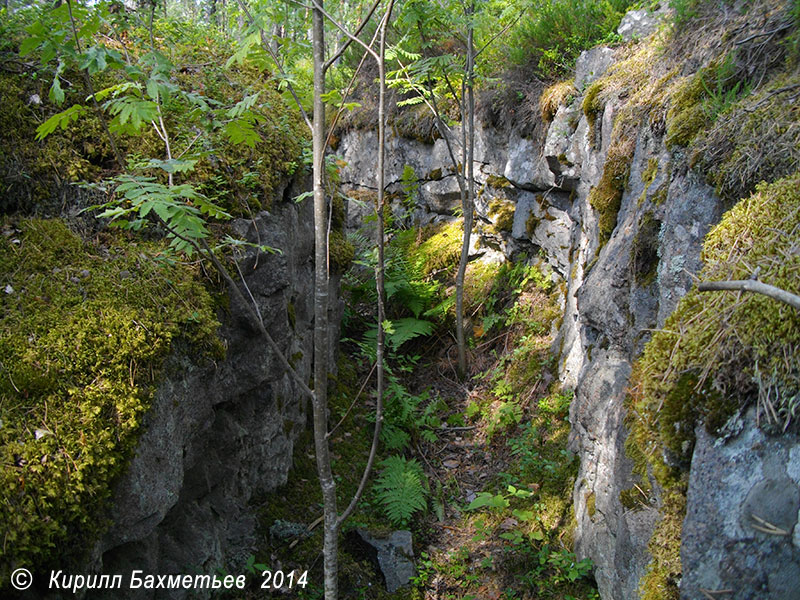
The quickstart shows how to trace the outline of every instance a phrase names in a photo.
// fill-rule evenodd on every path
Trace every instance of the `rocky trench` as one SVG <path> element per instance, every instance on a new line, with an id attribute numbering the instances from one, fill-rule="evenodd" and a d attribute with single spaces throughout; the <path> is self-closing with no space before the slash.
<path id="1" fill-rule="evenodd" d="M 226 359 L 212 365 L 200 366 L 177 349 L 167 363 L 167 377 L 158 387 L 133 459 L 115 491 L 109 520 L 113 524 L 93 550 L 92 567 L 96 572 L 122 574 L 125 582 L 134 569 L 149 574 L 212 572 L 220 565 L 242 566 L 255 551 L 257 518 L 254 500 L 286 483 L 296 440 L 306 426 L 307 400 L 249 321 L 244 308 L 232 302 L 221 314 L 223 324 L 220 333 L 227 348 Z M 251 220 L 237 220 L 232 224 L 235 236 L 282 250 L 280 254 L 250 253 L 238 263 L 269 331 L 302 378 L 309 380 L 312 374 L 313 336 L 313 217 L 311 204 L 274 200 L 269 211 L 261 211 Z M 109 592 L 116 598 L 184 598 L 187 590 L 148 590 L 122 589 Z M 333 280 L 330 299 L 331 350 L 337 345 L 341 307 L 338 294 L 338 280 Z M 287 186 L 277 198 L 295 196 Z"/>
<path id="2" fill-rule="evenodd" d="M 600 183 L 612 140 L 613 127 L 624 100 L 611 100 L 592 120 L 581 110 L 584 93 L 617 59 L 611 48 L 595 48 L 579 57 L 573 84 L 579 96 L 560 106 L 541 136 L 531 139 L 479 125 L 476 132 L 477 225 L 472 240 L 471 258 L 489 254 L 500 260 L 525 254 L 548 263 L 561 286 L 563 317 L 554 346 L 561 383 L 576 392 L 570 409 L 571 433 L 569 447 L 581 460 L 573 495 L 576 518 L 575 549 L 579 558 L 590 557 L 602 599 L 626 600 L 640 597 L 640 581 L 651 560 L 650 539 L 662 514 L 662 493 L 652 476 L 653 496 L 631 508 L 624 505 L 620 494 L 635 487 L 634 464 L 626 454 L 625 398 L 632 366 L 654 330 L 662 327 L 701 269 L 700 254 L 705 234 L 721 219 L 725 206 L 701 175 L 688 167 L 686 155 L 667 147 L 663 128 L 646 114 L 636 126 L 635 147 L 613 232 L 604 244 L 600 230 L 600 213 L 590 204 L 589 192 Z M 739 434 L 723 443 L 699 428 L 691 465 L 681 545 L 681 598 L 694 599 L 717 593 L 726 598 L 800 598 L 800 528 L 796 526 L 800 507 L 800 445 L 791 437 L 768 437 L 759 430 L 753 414 L 747 414 Z M 430 144 L 394 136 L 387 141 L 388 190 L 398 192 L 391 208 L 399 222 L 418 225 L 451 221 L 461 201 L 444 140 Z M 375 131 L 351 130 L 343 133 L 338 151 L 346 164 L 340 178 L 346 190 L 373 192 L 377 143 Z M 657 19 L 635 10 L 623 22 L 619 32 L 627 39 L 645 37 L 655 29 Z M 775 537 L 753 528 L 749 515 L 753 506 L 761 506 L 788 535 Z M 366 209 L 363 203 L 348 203 L 348 228 L 361 228 Z M 418 192 L 413 202 L 406 201 L 411 166 Z"/>

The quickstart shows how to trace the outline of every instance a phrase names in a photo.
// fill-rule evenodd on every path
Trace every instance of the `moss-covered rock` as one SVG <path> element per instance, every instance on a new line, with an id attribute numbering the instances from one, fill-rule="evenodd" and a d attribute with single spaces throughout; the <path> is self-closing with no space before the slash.
<path id="1" fill-rule="evenodd" d="M 83 558 L 62 545 L 69 539 L 71 548 L 90 548 L 88 542 L 103 528 L 102 509 L 133 448 L 162 363 L 178 338 L 188 340 L 198 350 L 218 355 L 223 351 L 215 336 L 217 324 L 210 295 L 196 280 L 191 269 L 176 262 L 157 245 L 112 237 L 86 244 L 58 220 L 4 220 L 0 226 L 0 274 L 5 292 L 0 307 L 0 365 L 0 452 L 2 456 L 0 518 L 5 525 L 5 542 L 0 553 L 0 583 L 4 583 L 14 567 L 68 566 L 64 562 Z"/>
<path id="2" fill-rule="evenodd" d="M 702 101 L 706 94 L 706 89 L 702 73 L 696 73 L 680 83 L 672 95 L 671 106 L 667 114 L 666 142 L 668 147 L 686 146 L 708 122 L 708 117 Z"/>
<path id="3" fill-rule="evenodd" d="M 424 277 L 429 275 L 444 271 L 452 271 L 457 265 L 459 260 L 463 238 L 463 225 L 461 220 L 450 223 L 427 227 L 428 231 L 424 232 L 425 239 L 414 248 L 412 259 Z"/>
<path id="4" fill-rule="evenodd" d="M 543 121 L 548 122 L 552 121 L 559 107 L 563 104 L 569 103 L 577 94 L 573 80 L 568 80 L 555 83 L 545 89 L 542 93 L 539 100 L 539 105 L 540 111 Z"/>
<path id="5" fill-rule="evenodd" d="M 489 203 L 488 217 L 492 220 L 495 231 L 499 233 L 510 233 L 513 227 L 515 210 L 515 205 L 507 201 L 496 199 Z"/>
<path id="6" fill-rule="evenodd" d="M 640 600 L 678 600 L 679 596 L 678 584 L 681 575 L 680 544 L 682 524 L 686 510 L 685 490 L 672 490 L 665 496 L 661 510 L 661 518 L 656 527 L 648 547 L 652 560 L 640 582 Z"/>
<path id="7" fill-rule="evenodd" d="M 793 173 L 800 162 L 800 104 L 792 94 L 800 84 L 800 75 L 796 74 L 790 76 L 778 77 L 757 93 L 745 98 L 733 106 L 724 119 L 720 119 L 709 129 L 700 133 L 691 147 L 692 155 L 691 164 L 701 170 L 723 199 L 731 203 L 753 192 L 756 185 L 762 181 L 770 182 Z"/>
<path id="8" fill-rule="evenodd" d="M 644 478 L 651 471 L 665 492 L 662 519 L 650 544 L 654 559 L 642 583 L 643 598 L 676 598 L 680 570 L 678 542 L 685 503 L 683 490 L 692 453 L 696 425 L 703 422 L 710 433 L 720 435 L 731 416 L 755 402 L 762 426 L 780 432 L 793 418 L 792 400 L 800 390 L 800 376 L 795 365 L 800 341 L 800 316 L 794 308 L 764 296 L 723 292 L 701 293 L 694 289 L 682 299 L 661 330 L 655 333 L 634 367 L 630 388 L 628 425 L 631 432 L 626 447 L 629 455 L 640 457 L 637 469 Z M 705 265 L 700 280 L 725 280 L 748 279 L 756 274 L 760 280 L 797 294 L 800 290 L 800 256 L 796 251 L 800 226 L 800 173 L 759 188 L 755 193 L 730 210 L 706 238 L 702 256 Z M 773 398 L 768 408 L 758 400 L 768 396 Z"/>
<path id="9" fill-rule="evenodd" d="M 629 139 L 620 139 L 610 147 L 601 178 L 597 185 L 591 191 L 589 195 L 589 203 L 598 213 L 598 226 L 600 245 L 604 245 L 610 238 L 617 224 L 617 218 L 621 203 L 623 193 L 627 185 L 635 144 Z"/>

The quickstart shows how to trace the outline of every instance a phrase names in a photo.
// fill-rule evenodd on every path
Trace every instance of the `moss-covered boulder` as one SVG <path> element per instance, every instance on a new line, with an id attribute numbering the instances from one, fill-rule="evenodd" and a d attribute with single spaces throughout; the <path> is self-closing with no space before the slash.
<path id="1" fill-rule="evenodd" d="M 85 557 L 64 548 L 68 539 L 71 548 L 85 548 L 105 525 L 102 511 L 132 452 L 163 361 L 179 338 L 211 357 L 223 352 L 215 334 L 217 323 L 211 295 L 196 279 L 196 270 L 176 262 L 160 245 L 110 235 L 85 243 L 59 220 L 4 219 L 0 225 L 0 283 L 3 289 L 0 311 L 0 451 L 2 455 L 0 519 L 4 524 L 5 541 L 0 552 L 0 585 L 4 585 L 13 568 L 64 567 Z"/>

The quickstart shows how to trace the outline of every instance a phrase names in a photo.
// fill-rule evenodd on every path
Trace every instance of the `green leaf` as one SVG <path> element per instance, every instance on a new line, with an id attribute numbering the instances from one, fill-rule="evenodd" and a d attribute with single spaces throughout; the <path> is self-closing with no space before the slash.
<path id="1" fill-rule="evenodd" d="M 254 106 L 258 99 L 260 92 L 256 92 L 255 94 L 245 96 L 245 97 L 226 112 L 226 116 L 233 119 L 243 116 L 247 112 Z"/>
<path id="2" fill-rule="evenodd" d="M 62 88 L 61 88 L 59 75 L 57 74 L 54 78 L 51 87 L 49 91 L 49 98 L 55 103 L 59 105 L 63 103 L 65 99 L 65 94 Z"/>
<path id="3" fill-rule="evenodd" d="M 143 123 L 152 121 L 156 119 L 158 115 L 158 109 L 156 104 L 149 100 L 145 100 L 131 96 L 124 96 L 124 97 L 112 99 L 107 104 L 108 109 L 111 114 L 115 116 L 114 121 L 112 125 L 115 130 L 124 130 L 132 129 L 137 132 Z"/>
<path id="4" fill-rule="evenodd" d="M 99 91 L 94 94 L 94 98 L 99 102 L 104 100 L 110 96 L 116 97 L 123 93 L 131 92 L 135 95 L 140 95 L 140 84 L 133 82 L 127 81 L 109 87 Z M 87 100 L 91 99 L 93 97 L 88 95 Z"/>
<path id="5" fill-rule="evenodd" d="M 20 57 L 24 57 L 39 47 L 43 43 L 44 38 L 37 36 L 31 36 L 23 41 L 20 46 L 19 53 Z"/>
<path id="6" fill-rule="evenodd" d="M 307 191 L 300 194 L 294 198 L 295 203 L 299 203 L 308 198 L 313 197 L 313 191 Z"/>
<path id="7" fill-rule="evenodd" d="M 54 131 L 59 127 L 64 130 L 71 121 L 75 121 L 88 111 L 87 107 L 80 105 L 74 105 L 69 108 L 52 116 L 39 126 L 36 130 L 36 140 L 41 140 Z"/>
<path id="8" fill-rule="evenodd" d="M 87 71 L 91 75 L 104 71 L 107 67 L 106 52 L 105 48 L 101 46 L 93 46 L 86 51 L 83 55 L 80 63 L 79 68 Z"/>
<path id="9" fill-rule="evenodd" d="M 493 509 L 506 509 L 509 505 L 509 501 L 500 494 L 494 495 L 488 492 L 480 492 L 476 497 L 466 508 L 468 511 L 486 507 Z"/>
<path id="10" fill-rule="evenodd" d="M 229 69 L 234 63 L 241 65 L 247 58 L 254 46 L 258 46 L 261 42 L 260 33 L 261 32 L 257 31 L 245 37 L 240 41 L 237 49 L 231 57 L 225 62 L 225 69 Z"/>
<path id="11" fill-rule="evenodd" d="M 415 459 L 408 460 L 400 456 L 391 456 L 380 463 L 383 468 L 375 483 L 377 498 L 382 506 L 387 517 L 395 526 L 401 527 L 407 525 L 414 513 L 424 510 L 427 506 L 425 486 L 423 486 L 424 472 Z"/>
<path id="12" fill-rule="evenodd" d="M 261 139 L 253 124 L 245 119 L 237 119 L 227 123 L 224 128 L 224 132 L 233 144 L 238 144 L 243 143 L 252 148 Z"/>
<path id="13" fill-rule="evenodd" d="M 429 321 L 409 317 L 391 321 L 391 331 L 386 327 L 387 337 L 387 344 L 396 349 L 406 342 L 417 337 L 430 335 L 434 330 L 434 324 Z"/>

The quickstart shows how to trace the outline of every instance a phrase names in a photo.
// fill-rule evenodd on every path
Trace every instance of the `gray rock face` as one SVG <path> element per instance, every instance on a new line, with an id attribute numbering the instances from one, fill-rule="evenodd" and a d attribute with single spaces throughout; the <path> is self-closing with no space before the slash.
<path id="1" fill-rule="evenodd" d="M 589 85 L 601 77 L 613 62 L 614 52 L 611 48 L 605 47 L 596 47 L 581 53 L 576 62 L 575 79 L 575 88 L 582 92 Z"/>
<path id="2" fill-rule="evenodd" d="M 641 39 L 646 37 L 653 33 L 661 22 L 667 11 L 667 3 L 661 3 L 665 6 L 654 12 L 645 9 L 629 11 L 623 18 L 618 26 L 617 33 L 622 37 L 624 41 L 629 42 L 635 39 Z"/>
<path id="3" fill-rule="evenodd" d="M 172 359 L 166 380 L 158 388 L 133 460 L 116 490 L 111 517 L 113 524 L 95 550 L 96 566 L 106 573 L 126 573 L 135 568 L 153 574 L 188 573 L 246 560 L 253 547 L 256 519 L 248 504 L 253 495 L 271 491 L 286 481 L 295 441 L 306 424 L 306 399 L 246 318 L 242 308 L 232 301 L 230 318 L 223 324 L 222 333 L 228 348 L 226 360 L 216 364 L 198 365 L 178 356 Z M 239 221 L 233 226 L 241 236 L 282 249 L 283 254 L 251 254 L 240 264 L 266 322 L 267 329 L 304 379 L 310 377 L 313 337 L 313 222 L 310 203 L 275 203 L 272 213 L 261 212 L 254 221 Z M 115 590 L 121 598 L 183 598 L 181 591 Z M 331 323 L 337 323 L 340 309 L 334 284 Z M 336 331 L 332 333 L 332 343 L 339 339 Z"/>
<path id="4" fill-rule="evenodd" d="M 510 257 L 517 251 L 538 253 L 564 281 L 563 320 L 553 349 L 559 353 L 558 369 L 561 382 L 576 393 L 569 413 L 572 426 L 569 448 L 581 458 L 573 496 L 577 527 L 575 536 L 578 558 L 591 557 L 601 597 L 605 600 L 637 599 L 639 583 L 650 561 L 648 543 L 659 517 L 661 491 L 652 479 L 653 498 L 634 509 L 625 509 L 619 496 L 638 482 L 624 448 L 627 436 L 624 405 L 632 366 L 654 330 L 662 327 L 701 269 L 700 251 L 705 234 L 722 217 L 722 204 L 712 188 L 689 168 L 686 155 L 666 148 L 662 127 L 645 116 L 638 123 L 628 179 L 622 194 L 615 229 L 603 244 L 598 235 L 599 215 L 589 200 L 590 191 L 599 183 L 612 141 L 613 127 L 626 99 L 611 98 L 591 126 L 581 109 L 582 97 L 558 109 L 542 139 L 500 138 L 484 128 L 480 133 L 483 161 L 476 181 L 483 188 L 476 207 L 480 220 L 491 221 L 489 207 L 496 198 L 514 204 L 513 228 L 503 234 L 479 229 L 479 234 Z M 769 440 L 745 420 L 743 433 L 722 447 L 701 431 L 693 460 L 682 549 L 683 575 L 680 594 L 688 600 L 704 597 L 702 590 L 732 590 L 732 598 L 800 599 L 800 528 L 797 524 L 800 497 L 800 445 L 787 440 Z M 582 92 L 612 66 L 616 52 L 607 48 L 594 48 L 579 57 L 574 86 Z M 416 172 L 447 165 L 440 148 L 395 139 L 402 157 L 414 157 Z M 668 7 L 657 12 L 633 11 L 623 20 L 619 33 L 629 40 L 652 34 Z M 512 184 L 498 190 L 492 175 Z M 421 215 L 438 210 L 429 200 Z"/>
<path id="5" fill-rule="evenodd" d="M 393 593 L 402 587 L 407 585 L 416 574 L 413 558 L 412 536 L 410 531 L 405 530 L 395 531 L 388 537 L 383 538 L 374 536 L 364 529 L 356 529 L 356 534 L 370 547 L 374 550 L 379 567 L 385 579 L 387 591 Z"/>
<path id="6" fill-rule="evenodd" d="M 783 437 L 769 438 L 755 426 L 755 417 L 751 412 L 745 419 L 745 429 L 735 438 L 724 443 L 707 434 L 702 426 L 697 428 L 697 439 L 691 466 L 686 515 L 683 526 L 681 545 L 682 564 L 681 597 L 687 599 L 702 597 L 702 590 L 730 590 L 725 596 L 735 600 L 758 598 L 800 599 L 800 540 L 797 523 L 800 506 L 800 446 L 795 439 Z"/>

